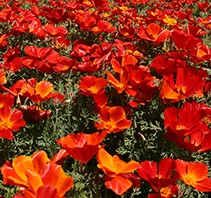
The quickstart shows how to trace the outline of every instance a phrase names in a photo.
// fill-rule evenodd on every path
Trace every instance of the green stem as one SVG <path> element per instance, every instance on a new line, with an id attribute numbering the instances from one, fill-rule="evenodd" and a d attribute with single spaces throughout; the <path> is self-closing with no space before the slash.
<path id="1" fill-rule="evenodd" d="M 99 169 L 98 169 L 95 179 L 97 185 L 96 190 L 96 198 L 99 198 L 100 194 L 99 193 Z"/>
<path id="2" fill-rule="evenodd" d="M 186 184 L 185 188 L 182 193 L 180 197 L 183 198 L 188 186 Z"/>
<path id="3" fill-rule="evenodd" d="M 108 190 L 106 187 L 105 198 L 107 198 Z"/>
<path id="4" fill-rule="evenodd" d="M 191 193 L 193 189 L 192 187 L 191 189 L 187 195 L 186 198 L 188 198 Z"/>
<path id="5" fill-rule="evenodd" d="M 93 198 L 96 197 L 95 194 L 94 189 L 95 189 L 91 179 L 88 178 L 89 172 L 88 166 L 86 162 L 85 165 L 86 174 L 85 177 L 89 182 L 91 188 L 92 196 Z"/>

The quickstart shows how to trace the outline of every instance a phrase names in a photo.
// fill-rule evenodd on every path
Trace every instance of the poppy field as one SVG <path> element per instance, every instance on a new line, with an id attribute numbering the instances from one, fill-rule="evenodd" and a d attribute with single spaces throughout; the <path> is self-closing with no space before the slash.
<path id="1" fill-rule="evenodd" d="M 211 193 L 211 50 L 211 2 L 199 0 L 68 0 L 0 0 L 0 171 L 0 198 L 132 198 L 204 198 L 208 198 Z"/>

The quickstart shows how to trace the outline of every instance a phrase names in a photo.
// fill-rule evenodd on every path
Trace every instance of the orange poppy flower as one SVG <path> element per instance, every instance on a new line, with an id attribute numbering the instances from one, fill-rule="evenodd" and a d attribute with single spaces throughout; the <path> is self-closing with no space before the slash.
<path id="1" fill-rule="evenodd" d="M 1 35 L 3 34 L 0 34 L 0 47 L 3 47 L 7 45 L 9 43 L 5 40 L 9 37 L 11 36 L 6 34 Z"/>
<path id="2" fill-rule="evenodd" d="M 192 48 L 190 54 L 192 56 L 191 59 L 194 63 L 197 63 L 206 62 L 210 60 L 211 60 L 211 50 L 207 45 L 203 44 L 204 45 L 199 45 L 195 48 Z"/>
<path id="3" fill-rule="evenodd" d="M 104 106 L 99 113 L 100 114 L 99 119 L 100 117 L 100 121 L 95 123 L 95 127 L 99 130 L 102 129 L 108 133 L 115 133 L 121 131 L 130 127 L 132 123 L 131 121 L 126 119 L 126 115 L 124 109 L 120 106 L 111 107 L 107 106 Z"/>
<path id="4" fill-rule="evenodd" d="M 163 198 L 171 198 L 176 197 L 172 195 L 174 195 L 178 196 L 179 195 L 178 184 L 174 185 L 170 185 L 166 187 L 160 189 L 160 196 L 159 193 L 157 193 L 149 194 L 148 198 L 160 198 L 158 197 Z M 159 191 L 157 190 L 156 190 L 157 192 Z"/>
<path id="5" fill-rule="evenodd" d="M 176 83 L 175 82 L 174 76 L 175 75 L 171 74 L 167 76 L 164 76 L 164 79 L 161 91 L 160 96 L 165 104 L 168 103 L 174 103 L 180 101 L 178 100 L 183 100 L 190 96 L 201 92 L 204 85 L 205 85 L 206 77 L 208 77 L 208 75 L 206 71 L 202 69 L 197 70 L 196 68 L 187 66 L 188 67 L 177 68 Z"/>
<path id="6" fill-rule="evenodd" d="M 106 105 L 108 98 L 106 94 L 105 93 L 104 94 L 105 90 L 104 88 L 107 86 L 108 82 L 106 79 L 89 75 L 86 76 L 81 78 L 79 86 L 81 91 L 84 91 L 80 93 L 78 93 L 82 95 L 93 96 L 93 98 L 98 107 L 102 108 L 102 107 Z"/>
<path id="7" fill-rule="evenodd" d="M 58 93 L 51 93 L 54 89 L 52 84 L 50 82 L 46 81 L 40 81 L 40 82 L 36 84 L 36 80 L 32 80 L 34 81 L 30 81 L 31 83 L 24 84 L 22 87 L 21 91 L 18 93 L 23 96 L 28 97 L 34 102 L 39 104 L 40 103 L 46 100 L 54 97 L 58 95 Z"/>
<path id="8" fill-rule="evenodd" d="M 19 190 L 22 191 L 27 198 L 40 197 L 36 195 L 41 195 L 45 192 L 45 188 L 49 186 L 49 193 L 54 193 L 58 195 L 57 197 L 62 197 L 69 190 L 70 190 L 73 185 L 73 180 L 71 176 L 66 176 L 61 166 L 55 163 L 59 159 L 63 157 L 65 153 L 63 152 L 56 155 L 57 160 L 53 160 L 49 159 L 44 151 L 38 151 L 33 154 L 32 157 L 24 156 L 20 156 L 14 159 L 12 163 L 7 161 L 1 168 L 1 172 L 3 176 L 3 183 L 7 185 L 15 185 L 23 187 Z"/>
<path id="9" fill-rule="evenodd" d="M 146 28 L 146 29 L 141 30 L 138 32 L 138 36 L 143 39 L 145 39 L 151 41 L 152 41 L 158 44 L 164 41 L 165 40 L 167 40 L 170 36 L 170 31 L 168 30 L 162 30 L 162 27 L 161 29 L 160 25 L 154 23 L 150 23 Z"/>
<path id="10" fill-rule="evenodd" d="M 179 173 L 184 183 L 191 186 L 201 192 L 210 192 L 211 190 L 211 181 L 209 177 L 207 176 L 208 174 L 208 167 L 202 162 L 188 162 L 178 159 L 176 161 L 176 169 Z"/>
<path id="11" fill-rule="evenodd" d="M 51 162 L 49 164 L 48 162 L 42 172 L 38 173 L 32 172 L 30 170 L 26 170 L 26 175 L 28 179 L 28 183 L 30 187 L 30 190 L 26 189 L 20 190 L 29 198 L 34 198 L 35 194 L 38 198 L 37 194 L 45 195 L 45 191 L 43 192 L 42 193 L 41 188 L 42 190 L 50 186 L 50 192 L 47 193 L 54 193 L 58 196 L 56 197 L 63 197 L 66 192 L 72 188 L 73 184 L 73 180 L 71 176 L 67 176 L 61 166 Z"/>
<path id="12" fill-rule="evenodd" d="M 11 131 L 17 131 L 22 127 L 26 125 L 26 123 L 22 117 L 23 116 L 22 112 L 17 109 L 11 111 L 11 107 L 7 106 L 2 106 L 4 107 L 0 108 L 0 137 L 2 138 L 6 138 L 10 140 L 14 139 L 13 138 L 13 132 Z"/>
<path id="13" fill-rule="evenodd" d="M 125 71 L 121 74 L 120 75 L 120 80 L 118 80 L 110 73 L 112 72 L 107 72 L 106 74 L 108 77 L 108 82 L 117 90 L 118 94 L 120 94 L 128 87 L 129 79 L 129 75 L 127 71 Z"/>
<path id="14" fill-rule="evenodd" d="M 101 148 L 98 152 L 97 154 L 98 168 L 102 170 L 106 175 L 105 184 L 106 187 L 112 190 L 117 194 L 120 195 L 127 191 L 133 184 L 129 177 L 124 176 L 124 173 L 130 173 L 134 171 L 139 167 L 139 163 L 134 161 L 129 161 L 131 162 L 127 163 L 119 158 L 116 154 L 112 157 L 104 148 Z"/>
<path id="15" fill-rule="evenodd" d="M 103 94 L 105 91 L 104 87 L 105 88 L 107 86 L 108 82 L 106 79 L 89 75 L 85 75 L 87 76 L 81 78 L 80 81 L 80 82 L 79 86 L 81 91 L 83 91 L 83 92 L 79 94 L 83 95 L 92 96 L 98 94 Z"/>
<path id="16" fill-rule="evenodd" d="M 2 70 L 0 70 L 0 84 L 6 84 L 7 82 L 7 80 L 5 76 L 5 72 Z"/>
<path id="17" fill-rule="evenodd" d="M 102 132 L 101 135 L 98 131 L 97 133 L 87 134 L 81 133 L 77 134 L 73 134 L 73 133 L 65 137 L 63 137 L 59 140 L 56 140 L 57 143 L 61 146 L 75 159 L 83 163 L 88 163 L 94 156 L 98 151 L 100 147 L 100 143 L 103 141 L 107 134 L 106 132 Z"/>

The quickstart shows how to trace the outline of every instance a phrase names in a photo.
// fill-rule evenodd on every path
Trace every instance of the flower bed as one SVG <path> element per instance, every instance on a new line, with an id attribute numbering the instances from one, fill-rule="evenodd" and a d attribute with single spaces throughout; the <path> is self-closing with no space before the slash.
<path id="1" fill-rule="evenodd" d="M 211 112 L 210 102 L 211 84 L 210 78 L 211 72 L 211 4 L 198 0 L 167 1 L 133 0 L 57 0 L 40 0 L 6 0 L 0 2 L 0 91 L 0 161 L 1 171 L 0 194 L 5 198 L 49 198 L 72 197 L 76 198 L 97 197 L 141 197 L 145 198 L 198 197 L 208 197 L 211 190 L 210 174 L 211 170 L 211 130 L 210 126 Z"/>

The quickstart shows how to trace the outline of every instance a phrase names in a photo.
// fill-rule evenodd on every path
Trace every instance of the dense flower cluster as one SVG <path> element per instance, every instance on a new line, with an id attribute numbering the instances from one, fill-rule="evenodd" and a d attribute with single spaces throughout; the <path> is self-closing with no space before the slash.
<path id="1" fill-rule="evenodd" d="M 69 157 L 76 163 L 80 162 L 80 168 L 79 172 L 89 182 L 93 197 L 100 197 L 100 192 L 103 187 L 110 190 L 113 195 L 123 195 L 131 192 L 134 188 L 142 190 L 142 182 L 149 183 L 151 190 L 146 196 L 150 198 L 168 198 L 187 195 L 186 188 L 180 188 L 181 184 L 185 184 L 201 192 L 211 192 L 211 180 L 208 176 L 208 164 L 190 157 L 189 161 L 159 154 L 156 161 L 146 160 L 145 156 L 139 161 L 130 157 L 127 162 L 116 154 L 109 154 L 116 152 L 109 142 L 109 138 L 116 138 L 119 134 L 136 133 L 139 110 L 149 105 L 157 105 L 161 108 L 160 114 L 157 118 L 163 123 L 163 144 L 168 140 L 188 153 L 201 153 L 211 151 L 211 130 L 210 126 L 211 112 L 209 101 L 211 90 L 210 72 L 211 50 L 210 38 L 211 34 L 211 4 L 197 0 L 168 1 L 164 0 L 159 1 L 141 0 L 57 0 L 42 1 L 32 0 L 19 1 L 13 0 L 0 1 L 0 56 L 0 137 L 2 141 L 12 141 L 16 144 L 15 136 L 17 131 L 30 134 L 29 125 L 42 126 L 43 130 L 54 108 L 48 109 L 50 101 L 56 106 L 61 104 L 68 109 L 71 104 L 68 96 L 74 93 L 67 92 L 60 92 L 61 88 L 56 86 L 59 81 L 64 82 L 63 87 L 68 87 L 67 83 L 71 81 L 71 75 L 79 76 L 76 82 L 71 82 L 79 91 L 73 97 L 75 106 L 82 107 L 74 97 L 79 97 L 90 102 L 89 107 L 97 118 L 88 118 L 94 122 L 83 131 L 69 131 L 67 135 L 53 140 L 55 144 L 63 148 L 50 159 L 45 151 L 36 149 L 42 144 L 37 143 L 33 145 L 34 152 L 30 158 L 27 151 L 22 155 L 6 161 L 1 167 L 4 185 L 12 185 L 20 187 L 13 198 L 59 198 L 67 196 L 69 191 L 74 187 L 74 180 L 82 179 L 75 174 L 71 175 L 74 166 L 70 167 L 69 162 L 65 164 L 65 160 Z M 144 143 L 145 137 L 141 131 L 136 134 L 140 135 Z M 20 76 L 21 71 L 24 76 L 19 79 L 13 76 Z M 149 116 L 150 108 L 145 113 Z M 67 116 L 70 121 L 71 112 Z M 100 187 L 100 179 L 104 181 Z M 66 110 L 62 109 L 56 115 Z M 127 137 L 122 135 L 122 140 Z"/>

